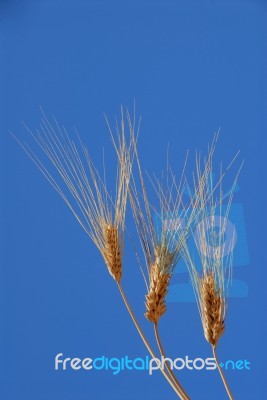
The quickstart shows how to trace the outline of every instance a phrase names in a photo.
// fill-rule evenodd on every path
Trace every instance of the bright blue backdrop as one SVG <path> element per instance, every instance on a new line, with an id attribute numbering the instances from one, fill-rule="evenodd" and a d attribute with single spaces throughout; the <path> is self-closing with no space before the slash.
<path id="1" fill-rule="evenodd" d="M 106 149 L 108 170 L 112 170 L 111 146 L 103 116 L 104 111 L 112 120 L 122 104 L 132 108 L 135 99 L 137 111 L 142 117 L 139 146 L 144 166 L 148 171 L 159 173 L 163 167 L 168 142 L 173 168 L 181 167 L 186 149 L 205 149 L 218 127 L 222 130 L 215 160 L 228 162 L 239 148 L 245 161 L 235 200 L 243 209 L 242 225 L 245 230 L 248 258 L 234 269 L 235 277 L 245 282 L 248 289 L 248 297 L 230 299 L 226 333 L 222 338 L 218 351 L 221 359 L 248 359 L 252 370 L 228 371 L 227 375 L 236 399 L 264 399 L 267 391 L 266 378 L 266 237 L 265 233 L 266 213 L 266 78 L 267 62 L 266 28 L 267 2 L 258 0 L 139 1 L 1 0 L 0 5 L 0 93 L 1 187 L 0 210 L 1 219 L 0 326 L 0 398 L 4 400 L 101 400 L 106 398 L 120 400 L 140 399 L 169 400 L 177 398 L 159 373 L 150 378 L 146 372 L 123 372 L 115 377 L 109 372 L 54 372 L 54 356 L 61 352 L 70 357 L 120 356 L 143 357 L 146 352 L 125 310 L 120 297 L 98 253 L 61 200 L 7 132 L 11 130 L 21 138 L 27 137 L 21 123 L 25 121 L 30 127 L 37 127 L 40 117 L 39 104 L 48 115 L 54 114 L 70 131 L 75 124 L 97 164 L 101 162 L 103 145 Z M 175 356 L 208 357 L 211 350 L 203 337 L 195 303 L 170 302 L 167 315 L 162 319 L 162 334 L 169 355 Z M 217 372 L 182 371 L 179 376 L 194 400 L 227 399 Z M 126 244 L 125 271 L 125 287 L 138 316 L 142 319 L 144 286 L 130 246 Z M 143 320 L 144 329 L 152 337 L 149 323 Z M 175 274 L 174 284 L 179 283 L 179 274 Z M 129 229 L 134 228 L 129 220 Z"/>

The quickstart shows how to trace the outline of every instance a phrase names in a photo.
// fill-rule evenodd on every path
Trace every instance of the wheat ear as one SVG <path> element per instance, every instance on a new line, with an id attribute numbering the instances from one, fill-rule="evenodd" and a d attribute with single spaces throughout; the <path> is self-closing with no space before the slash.
<path id="1" fill-rule="evenodd" d="M 223 297 L 220 292 L 216 291 L 216 283 L 213 274 L 209 274 L 199 279 L 200 295 L 200 304 L 204 334 L 206 339 L 212 346 L 216 346 L 220 337 L 224 331 L 224 318 L 225 302 Z"/>
<path id="2" fill-rule="evenodd" d="M 146 296 L 146 310 L 145 317 L 150 321 L 157 324 L 160 318 L 166 311 L 166 306 L 165 301 L 168 289 L 169 281 L 172 274 L 168 274 L 161 273 L 159 265 L 156 262 L 152 264 L 150 271 L 150 288 L 148 293 Z"/>
<path id="3" fill-rule="evenodd" d="M 105 244 L 102 251 L 103 256 L 106 264 L 111 275 L 115 280 L 115 281 L 119 283 L 121 279 L 122 275 L 122 254 L 119 235 L 119 232 L 116 226 L 108 225 L 110 224 L 105 224 L 104 231 Z"/>

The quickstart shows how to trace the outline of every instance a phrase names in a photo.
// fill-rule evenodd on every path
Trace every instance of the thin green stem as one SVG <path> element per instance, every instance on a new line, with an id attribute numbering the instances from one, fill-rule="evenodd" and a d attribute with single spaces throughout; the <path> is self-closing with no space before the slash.
<path id="1" fill-rule="evenodd" d="M 118 285 L 119 290 L 122 297 L 125 305 L 130 315 L 137 330 L 147 349 L 152 357 L 156 359 L 157 358 L 155 354 L 147 340 L 141 328 L 129 303 L 122 287 L 120 283 L 117 283 Z M 184 398 L 184 396 L 180 389 L 176 387 L 176 386 L 173 382 L 173 381 L 164 369 L 160 368 L 161 371 L 164 376 L 173 389 L 181 400 L 186 400 L 189 398 Z"/>
<path id="2" fill-rule="evenodd" d="M 181 392 L 182 393 L 185 400 L 189 400 L 190 399 L 186 393 L 171 369 L 168 362 L 165 363 L 165 364 L 168 371 L 175 385 Z M 157 343 L 160 353 L 163 358 L 167 358 L 163 347 L 162 342 L 160 338 L 158 327 L 158 323 L 154 323 L 154 330 Z"/>
<path id="3" fill-rule="evenodd" d="M 234 400 L 234 398 L 229 386 L 227 382 L 224 374 L 220 366 L 217 356 L 216 350 L 216 346 L 212 346 L 212 347 L 214 358 L 216 362 L 221 378 L 225 387 L 227 393 L 230 400 Z"/>

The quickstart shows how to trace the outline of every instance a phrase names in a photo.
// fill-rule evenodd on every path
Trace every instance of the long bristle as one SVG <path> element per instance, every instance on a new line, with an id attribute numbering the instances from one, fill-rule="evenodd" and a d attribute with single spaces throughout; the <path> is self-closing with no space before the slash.
<path id="1" fill-rule="evenodd" d="M 49 182 L 64 200 L 82 227 L 100 251 L 113 278 L 119 283 L 122 273 L 122 250 L 128 189 L 133 159 L 133 142 L 135 138 L 135 133 L 131 124 L 131 117 L 127 114 L 129 124 L 130 138 L 126 140 L 124 119 L 122 113 L 121 124 L 117 128 L 117 138 L 112 137 L 118 158 L 116 188 L 116 195 L 113 199 L 107 188 L 105 174 L 103 179 L 94 165 L 86 148 L 83 144 L 77 132 L 78 144 L 71 140 L 64 127 L 60 128 L 56 120 L 51 123 L 42 112 L 42 120 L 40 128 L 34 132 L 26 127 L 38 148 L 23 144 L 16 138 L 19 143 Z M 41 155 L 38 155 L 38 150 L 41 150 Z M 41 159 L 44 154 L 46 159 Z"/>

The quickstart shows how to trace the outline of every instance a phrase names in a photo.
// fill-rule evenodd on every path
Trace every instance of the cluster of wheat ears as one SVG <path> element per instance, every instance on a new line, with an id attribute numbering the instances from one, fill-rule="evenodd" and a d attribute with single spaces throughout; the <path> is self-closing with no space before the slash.
<path id="1" fill-rule="evenodd" d="M 116 193 L 113 198 L 107 188 L 105 173 L 102 177 L 93 163 L 87 150 L 76 131 L 77 145 L 69 136 L 64 127 L 60 127 L 55 119 L 50 122 L 43 113 L 40 127 L 35 132 L 26 127 L 36 146 L 19 141 L 20 144 L 50 183 L 63 199 L 102 255 L 108 271 L 115 282 L 135 326 L 150 355 L 156 359 L 156 354 L 144 333 L 130 305 L 123 288 L 123 254 L 125 227 L 126 206 L 129 201 L 143 252 L 146 265 L 142 270 L 147 289 L 145 296 L 145 317 L 153 326 L 158 350 L 161 356 L 166 357 L 159 331 L 159 321 L 167 309 L 166 298 L 173 271 L 181 258 L 185 261 L 190 275 L 196 298 L 205 338 L 210 343 L 218 369 L 229 398 L 234 399 L 217 359 L 216 350 L 219 340 L 225 329 L 227 291 L 231 281 L 232 249 L 225 249 L 226 220 L 230 210 L 235 185 L 241 167 L 239 166 L 232 181 L 231 189 L 225 193 L 223 189 L 224 177 L 235 160 L 236 156 L 224 170 L 220 167 L 217 181 L 214 180 L 213 161 L 216 143 L 218 138 L 216 133 L 205 158 L 197 152 L 195 170 L 192 174 L 193 188 L 190 195 L 190 202 L 184 203 L 183 192 L 188 182 L 185 174 L 186 160 L 178 182 L 171 168 L 168 172 L 168 179 L 149 179 L 155 191 L 155 195 L 158 200 L 158 207 L 151 204 L 137 148 L 140 121 L 122 108 L 119 121 L 117 119 L 113 130 L 107 122 L 118 161 L 114 174 L 116 178 Z M 180 399 L 185 400 L 191 399 L 169 366 L 166 362 L 164 368 L 159 369 Z M 188 241 L 191 236 L 197 241 L 197 249 L 201 263 L 201 268 L 195 267 L 194 256 L 189 249 Z M 176 222 L 171 230 L 166 222 L 166 218 L 175 217 Z M 155 226 L 154 214 L 163 222 L 159 226 Z M 233 235 L 229 243 L 233 247 L 236 239 Z M 39 149 L 44 156 L 38 155 Z"/>

